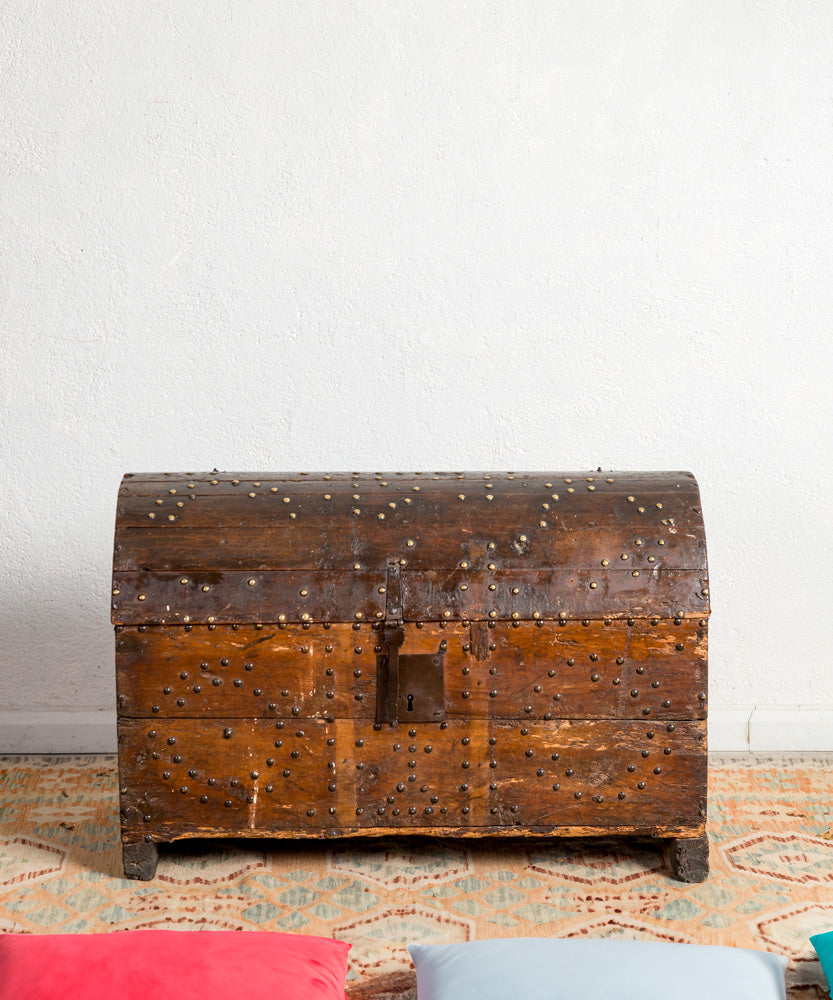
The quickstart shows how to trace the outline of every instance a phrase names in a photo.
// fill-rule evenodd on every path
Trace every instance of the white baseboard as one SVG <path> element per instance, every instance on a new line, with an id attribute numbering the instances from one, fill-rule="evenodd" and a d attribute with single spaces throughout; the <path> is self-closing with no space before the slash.
<path id="1" fill-rule="evenodd" d="M 754 707 L 742 708 L 720 708 L 710 707 L 708 721 L 708 747 L 711 752 L 750 752 L 750 719 L 754 711 Z"/>
<path id="2" fill-rule="evenodd" d="M 112 754 L 117 752 L 116 719 L 115 709 L 95 710 L 0 711 L 0 753 L 11 754 L 50 754 L 79 753 Z"/>
<path id="3" fill-rule="evenodd" d="M 709 751 L 714 752 L 833 752 L 833 706 L 783 705 L 777 706 L 722 707 L 714 706 L 709 709 Z M 115 710 L 0 711 L 0 753 L 10 754 L 117 753 Z"/>
<path id="4" fill-rule="evenodd" d="M 783 705 L 779 706 L 758 706 L 752 714 L 749 729 L 749 749 L 754 752 L 767 751 L 809 752 L 820 751 L 833 751 L 833 706 L 805 705 Z"/>

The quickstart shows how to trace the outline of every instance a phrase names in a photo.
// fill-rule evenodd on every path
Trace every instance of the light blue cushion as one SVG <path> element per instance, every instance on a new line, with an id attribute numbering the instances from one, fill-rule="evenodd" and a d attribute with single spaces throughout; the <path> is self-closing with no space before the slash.
<path id="1" fill-rule="evenodd" d="M 447 945 L 409 945 L 409 950 L 416 968 L 418 1000 L 626 1000 L 785 1000 L 785 957 L 766 952 L 718 946 L 691 945 L 615 939 L 571 939 L 521 938 L 487 940 Z"/>

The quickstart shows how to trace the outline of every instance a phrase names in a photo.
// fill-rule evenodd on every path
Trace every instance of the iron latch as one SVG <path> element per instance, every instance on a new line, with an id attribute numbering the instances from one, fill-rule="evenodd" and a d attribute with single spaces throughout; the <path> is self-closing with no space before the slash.
<path id="1" fill-rule="evenodd" d="M 386 593 L 386 617 L 380 631 L 380 651 L 377 655 L 377 674 L 376 723 L 397 726 L 399 719 L 415 722 L 438 721 L 445 715 L 443 648 L 434 654 L 400 654 L 400 648 L 404 642 L 405 632 L 402 614 L 399 562 L 388 563 Z"/>

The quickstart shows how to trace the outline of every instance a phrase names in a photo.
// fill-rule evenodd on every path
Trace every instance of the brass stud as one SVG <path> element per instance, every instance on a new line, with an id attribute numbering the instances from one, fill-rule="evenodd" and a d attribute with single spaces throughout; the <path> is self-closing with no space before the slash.
<path id="1" fill-rule="evenodd" d="M 657 502 L 655 505 L 657 509 L 661 509 L 663 508 L 663 504 L 661 502 Z"/>
<path id="2" fill-rule="evenodd" d="M 489 612 L 489 617 L 493 619 L 497 617 L 497 612 L 496 610 L 492 610 L 490 611 Z"/>
<path id="3" fill-rule="evenodd" d="M 409 497 L 404 497 L 402 502 L 407 505 L 411 503 L 411 498 Z M 398 813 L 398 809 L 394 811 Z"/>
<path id="4" fill-rule="evenodd" d="M 418 486 L 413 486 L 412 489 L 414 492 L 418 492 L 420 491 L 420 487 Z"/>
<path id="5" fill-rule="evenodd" d="M 488 501 L 492 501 L 494 500 L 494 496 L 491 494 L 487 494 L 486 496 L 486 500 Z"/>
<path id="6" fill-rule="evenodd" d="M 177 491 L 176 489 L 169 489 L 168 492 L 171 495 L 175 495 Z"/>
<path id="7" fill-rule="evenodd" d="M 250 578 L 247 582 L 249 586 L 255 586 L 257 582 L 255 578 Z"/>
<path id="8" fill-rule="evenodd" d="M 517 620 L 521 617 L 520 616 L 518 612 L 512 612 L 511 616 L 513 620 Z"/>
<path id="9" fill-rule="evenodd" d="M 183 622 L 188 623 L 186 622 L 190 622 L 190 616 L 186 616 L 183 616 Z"/>
<path id="10" fill-rule="evenodd" d="M 203 592 L 208 592 L 210 591 L 210 587 L 207 585 L 205 585 L 201 588 Z"/>
<path id="11" fill-rule="evenodd" d="M 327 501 L 331 500 L 331 495 L 329 494 L 324 494 L 323 497 L 323 499 Z"/>
<path id="12" fill-rule="evenodd" d="M 388 505 L 389 508 L 394 509 L 396 508 L 396 503 L 394 502 L 389 502 Z"/>
<path id="13" fill-rule="evenodd" d="M 659 539 L 657 543 L 660 546 L 664 546 L 666 543 L 665 539 Z"/>
<path id="14" fill-rule="evenodd" d="M 513 594 L 517 595 L 519 592 L 519 588 L 515 587 L 514 586 L 511 590 L 512 594 Z"/>
<path id="15" fill-rule="evenodd" d="M 447 619 L 451 617 L 451 612 L 447 610 L 443 612 L 443 617 Z"/>
<path id="16" fill-rule="evenodd" d="M 645 508 L 644 506 L 640 506 L 636 509 L 638 509 L 638 512 L 643 513 L 645 512 Z"/>
<path id="17" fill-rule="evenodd" d="M 637 546 L 641 546 L 644 544 L 642 538 L 636 538 L 633 543 Z"/>
<path id="18" fill-rule="evenodd" d="M 560 499 L 560 495 L 558 493 L 554 493 L 551 495 L 552 499 L 557 501 Z"/>
<path id="19" fill-rule="evenodd" d="M 656 561 L 656 557 L 652 555 L 647 556 L 647 560 L 649 563 L 653 563 Z"/>
<path id="20" fill-rule="evenodd" d="M 363 618 L 363 613 L 361 612 L 356 612 L 354 617 L 358 620 Z"/>
<path id="21" fill-rule="evenodd" d="M 161 499 L 157 499 L 155 502 L 156 505 L 163 505 L 163 500 Z"/>
<path id="22" fill-rule="evenodd" d="M 256 497 L 256 493 L 253 492 L 249 492 L 248 496 L 251 498 L 255 498 Z"/>
<path id="23" fill-rule="evenodd" d="M 542 520 L 538 522 L 538 526 L 541 528 L 548 528 L 548 523 L 544 520 Z"/>
<path id="24" fill-rule="evenodd" d="M 142 594 L 139 594 L 138 596 L 138 600 L 141 601 L 145 601 L 146 599 L 146 595 Z"/>
<path id="25" fill-rule="evenodd" d="M 596 487 L 592 485 L 591 485 L 587 487 L 588 492 L 589 491 L 595 491 Z"/>
<path id="26" fill-rule="evenodd" d="M 285 503 L 289 503 L 291 502 L 291 498 L 287 496 L 283 497 L 283 502 Z"/>
<path id="27" fill-rule="evenodd" d="M 357 571 L 361 569 L 361 564 L 359 563 L 354 563 L 352 567 L 354 571 Z"/>
<path id="28" fill-rule="evenodd" d="M 301 616 L 302 621 L 306 622 L 311 620 L 310 619 L 310 615 L 307 613 L 302 613 Z"/>
<path id="29" fill-rule="evenodd" d="M 609 560 L 605 558 L 601 562 L 601 566 L 605 567 L 609 566 Z"/>
<path id="30" fill-rule="evenodd" d="M 627 496 L 627 501 L 631 503 L 635 502 L 635 497 L 631 496 Z"/>
<path id="31" fill-rule="evenodd" d="M 114 588 L 112 591 L 112 594 L 116 596 L 120 594 L 120 590 L 118 588 Z"/>
<path id="32" fill-rule="evenodd" d="M 598 585 L 597 582 L 593 581 L 589 585 L 591 589 L 597 589 Z"/>
<path id="33" fill-rule="evenodd" d="M 495 591 L 496 589 L 496 585 L 492 583 L 488 585 L 488 590 L 491 591 Z"/>
<path id="34" fill-rule="evenodd" d="M 460 585 L 460 591 L 464 591 L 468 590 L 468 584 L 464 583 Z"/>
<path id="35" fill-rule="evenodd" d="M 495 571 L 496 567 L 495 563 L 489 563 L 487 567 L 490 571 Z"/>
<path id="36" fill-rule="evenodd" d="M 409 547 L 414 547 L 415 543 L 416 542 L 412 539 L 408 539 L 406 542 L 406 546 Z"/>
<path id="37" fill-rule="evenodd" d="M 533 619 L 537 620 L 541 618 L 541 613 L 538 611 L 534 611 L 532 615 Z"/>
<path id="38" fill-rule="evenodd" d="M 212 485 L 218 485 L 219 480 L 213 479 L 215 480 L 211 480 L 210 483 Z"/>
<path id="39" fill-rule="evenodd" d="M 639 570 L 634 570 L 632 573 L 633 578 L 634 577 L 638 577 L 640 575 L 640 571 Z"/>

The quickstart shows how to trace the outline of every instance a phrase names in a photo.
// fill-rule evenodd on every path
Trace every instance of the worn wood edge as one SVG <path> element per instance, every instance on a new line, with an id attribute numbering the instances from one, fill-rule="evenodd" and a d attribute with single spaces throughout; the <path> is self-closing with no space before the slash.
<path id="1" fill-rule="evenodd" d="M 247 839 L 296 840 L 315 842 L 357 838 L 379 839 L 389 837 L 418 837 L 432 840 L 445 838 L 485 840 L 491 838 L 539 839 L 549 837 L 602 838 L 610 836 L 641 837 L 658 840 L 690 840 L 706 836 L 704 823 L 696 826 L 591 826 L 445 827 L 402 827 L 333 828 L 319 831 L 296 828 L 289 830 L 276 830 L 264 828 L 248 828 L 232 831 L 219 831 L 212 827 L 180 832 L 168 837 L 156 827 L 149 833 L 154 843 L 169 843 L 189 839 L 234 839 L 243 836 Z M 132 842 L 134 838 L 128 833 L 126 837 Z"/>

